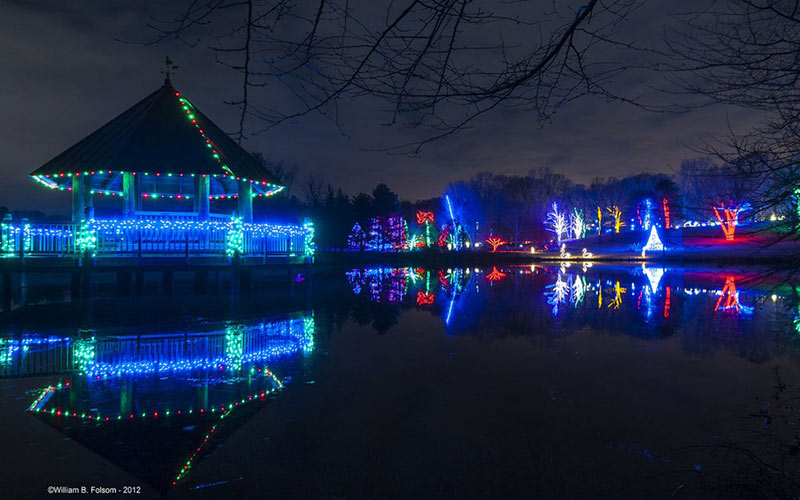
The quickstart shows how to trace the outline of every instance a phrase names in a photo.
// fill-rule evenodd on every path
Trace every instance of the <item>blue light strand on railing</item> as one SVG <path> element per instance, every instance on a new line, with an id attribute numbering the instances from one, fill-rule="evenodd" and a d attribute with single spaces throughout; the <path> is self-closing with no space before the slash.
<path id="1" fill-rule="evenodd" d="M 137 245 L 136 238 L 140 241 L 143 234 L 149 238 L 160 238 L 166 241 L 176 242 L 186 238 L 197 237 L 204 233 L 222 242 L 227 255 L 251 253 L 261 254 L 264 248 L 286 248 L 287 253 L 302 249 L 304 257 L 312 257 L 315 251 L 313 222 L 307 220 L 302 224 L 245 223 L 239 218 L 224 220 L 173 219 L 169 218 L 110 219 L 91 219 L 82 223 L 45 225 L 15 224 L 5 222 L 0 225 L 0 255 L 7 257 L 18 256 L 22 244 L 25 253 L 66 255 L 76 253 L 92 256 L 108 253 L 109 248 L 100 240 L 105 237 L 112 237 L 112 246 L 120 244 L 117 237 L 122 236 L 130 239 L 129 244 Z M 219 251 L 214 248 L 210 251 Z"/>
<path id="2" fill-rule="evenodd" d="M 226 221 L 210 220 L 145 219 L 91 219 L 88 224 L 93 230 L 103 233 L 114 233 L 123 231 L 146 230 L 174 230 L 185 231 L 232 230 L 236 224 L 235 220 Z M 259 236 L 297 236 L 309 234 L 309 229 L 300 225 L 261 223 L 242 223 L 242 230 L 246 233 Z"/>

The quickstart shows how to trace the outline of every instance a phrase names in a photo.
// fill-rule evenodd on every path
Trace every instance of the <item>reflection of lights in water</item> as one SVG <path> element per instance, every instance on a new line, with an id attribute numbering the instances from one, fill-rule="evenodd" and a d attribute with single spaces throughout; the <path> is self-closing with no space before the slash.
<path id="1" fill-rule="evenodd" d="M 241 368 L 242 364 L 264 361 L 299 352 L 307 352 L 313 348 L 314 317 L 265 323 L 252 327 L 228 327 L 224 335 L 194 335 L 187 338 L 183 336 L 127 338 L 96 342 L 92 347 L 92 358 L 78 365 L 79 369 L 90 377 L 188 371 L 199 369 L 222 369 L 235 370 Z M 95 347 L 101 349 L 95 356 Z"/>
<path id="2" fill-rule="evenodd" d="M 640 303 L 643 297 L 645 308 L 645 315 L 648 320 L 651 319 L 655 311 L 655 303 L 654 305 L 655 292 L 651 291 L 651 288 L 647 287 L 642 287 L 639 297 L 640 297 Z"/>
<path id="3" fill-rule="evenodd" d="M 416 301 L 418 306 L 430 305 L 434 304 L 435 299 L 435 294 L 425 292 L 421 290 L 417 292 L 417 297 Z"/>
<path id="4" fill-rule="evenodd" d="M 585 288 L 584 278 L 581 276 L 576 276 L 573 281 L 572 297 L 573 303 L 576 307 L 580 301 L 582 301 L 585 295 L 586 287 Z"/>
<path id="5" fill-rule="evenodd" d="M 552 313 L 557 315 L 566 303 L 575 308 L 591 293 L 596 293 L 597 309 L 621 310 L 626 295 L 632 294 L 635 308 L 642 311 L 644 317 L 651 319 L 657 314 L 668 319 L 672 313 L 675 293 L 693 296 L 713 294 L 718 303 L 713 310 L 720 312 L 727 311 L 742 314 L 754 314 L 754 307 L 741 304 L 743 298 L 733 283 L 727 283 L 723 291 L 697 287 L 692 288 L 662 286 L 667 269 L 663 267 L 651 267 L 647 264 L 639 264 L 642 273 L 646 278 L 646 283 L 631 281 L 623 285 L 621 280 L 613 280 L 603 277 L 598 281 L 589 283 L 581 271 L 586 273 L 591 264 L 587 262 L 581 262 L 582 269 L 573 272 L 569 271 L 569 261 L 564 261 L 549 269 L 559 271 L 554 284 L 545 287 L 545 294 Z M 446 325 L 452 323 L 455 310 L 455 303 L 466 289 L 474 293 L 487 293 L 479 288 L 483 280 L 468 281 L 473 276 L 483 276 L 490 284 L 507 278 L 513 271 L 504 272 L 496 266 L 485 270 L 453 268 L 438 271 L 439 283 L 444 294 L 440 299 L 443 305 L 442 317 Z M 383 276 L 404 276 L 406 286 L 402 291 L 403 302 L 410 292 L 418 307 L 436 303 L 436 288 L 432 272 L 417 268 L 383 270 Z M 515 274 L 529 276 L 539 271 L 538 266 L 548 271 L 548 266 L 531 265 L 517 268 Z M 399 290 L 396 295 L 380 292 L 380 300 L 401 301 Z M 765 299 L 777 302 L 782 296 L 764 295 Z M 363 275 L 367 271 L 358 271 Z"/>
<path id="6" fill-rule="evenodd" d="M 93 407 L 88 411 L 77 412 L 69 407 L 74 403 L 70 394 L 64 395 L 60 393 L 71 388 L 71 384 L 59 382 L 56 386 L 50 386 L 44 389 L 28 408 L 29 412 L 46 414 L 64 418 L 91 421 L 99 423 L 150 418 L 164 418 L 172 416 L 183 416 L 221 413 L 252 401 L 262 399 L 282 388 L 284 384 L 267 367 L 257 368 L 251 366 L 248 371 L 232 375 L 228 372 L 220 376 L 211 370 L 210 376 L 194 378 L 163 378 L 158 381 L 157 391 L 172 380 L 179 384 L 197 388 L 197 380 L 202 380 L 205 386 L 226 387 L 238 382 L 246 381 L 248 386 L 253 386 L 255 380 L 261 378 L 274 387 L 263 388 L 245 396 L 239 396 L 224 403 L 190 404 L 183 408 L 179 408 L 153 409 L 121 412 L 120 402 L 112 401 L 115 413 L 102 413 L 97 401 L 87 401 Z M 119 390 L 133 380 L 136 376 L 110 376 L 99 380 L 92 380 L 93 384 L 107 384 L 94 392 L 107 398 L 116 383 Z M 137 399 L 145 395 L 138 384 Z M 140 382 L 147 383 L 153 380 L 144 379 Z M 59 395 L 59 401 L 52 401 Z M 88 396 L 93 394 L 89 389 Z"/>
<path id="7" fill-rule="evenodd" d="M 146 432 L 149 427 L 143 427 L 141 421 L 167 421 L 174 425 L 188 429 L 204 424 L 210 418 L 213 423 L 197 445 L 191 449 L 188 458 L 182 458 L 179 467 L 168 480 L 174 486 L 188 475 L 194 466 L 206 453 L 222 423 L 237 409 L 247 407 L 254 402 L 262 402 L 283 388 L 283 383 L 266 367 L 260 368 L 250 367 L 249 373 L 241 373 L 236 376 L 214 377 L 213 373 L 199 379 L 203 381 L 199 387 L 195 378 L 161 378 L 153 384 L 153 378 L 147 378 L 138 383 L 134 382 L 135 377 L 111 377 L 98 382 L 105 385 L 101 387 L 72 388 L 69 383 L 46 387 L 31 404 L 27 411 L 45 418 L 61 420 L 66 429 L 83 433 L 93 433 L 101 423 L 107 432 L 131 434 Z M 176 407 L 162 401 L 164 397 L 169 397 L 166 387 L 170 387 L 187 406 Z M 216 395 L 228 399 L 214 402 L 209 401 L 209 389 Z M 232 394 L 228 387 L 246 388 L 250 393 L 244 396 L 236 389 Z M 139 405 L 149 401 L 154 404 L 143 411 Z M 136 402 L 136 412 L 130 407 L 122 408 L 132 403 L 132 396 Z M 119 400 L 108 397 L 119 390 Z M 110 402 L 111 411 L 101 412 L 104 402 L 106 411 Z M 149 399 L 147 389 L 154 389 Z M 186 393 L 191 395 L 187 402 Z"/>
<path id="8" fill-rule="evenodd" d="M 570 292 L 570 288 L 567 282 L 562 280 L 562 274 L 558 273 L 556 282 L 552 285 L 548 285 L 546 288 L 552 291 L 544 293 L 547 298 L 547 303 L 553 306 L 551 311 L 554 316 L 558 314 L 559 309 L 558 305 L 564 303 Z"/>
<path id="9" fill-rule="evenodd" d="M 57 344 L 68 345 L 73 341 L 68 337 L 62 337 L 50 336 L 48 337 L 24 337 L 21 339 L 0 339 L 0 366 L 9 364 L 15 356 L 21 353 L 26 353 L 32 348 L 50 348 Z"/>
<path id="10" fill-rule="evenodd" d="M 754 308 L 750 306 L 746 306 L 740 303 L 739 297 L 740 293 L 736 288 L 734 276 L 727 276 L 724 287 L 719 293 L 719 297 L 716 303 L 714 311 L 717 312 L 721 311 L 726 312 L 739 313 L 749 315 L 754 312 Z"/>
<path id="11" fill-rule="evenodd" d="M 225 344 L 225 357 L 229 360 L 228 365 L 230 369 L 237 370 L 241 368 L 242 364 L 242 359 L 244 351 L 243 340 L 244 336 L 241 327 L 238 325 L 231 325 L 226 327 Z"/>
<path id="12" fill-rule="evenodd" d="M 616 281 L 613 289 L 614 293 L 614 297 L 608 305 L 609 308 L 618 309 L 622 303 L 623 299 L 623 295 L 628 290 L 620 286 L 620 282 Z"/>
<path id="13" fill-rule="evenodd" d="M 452 315 L 455 299 L 455 294 L 454 294 L 450 301 L 447 314 L 445 321 L 446 326 L 447 324 L 448 326 Z"/>
<path id="14" fill-rule="evenodd" d="M 504 273 L 500 271 L 495 267 L 493 267 L 492 271 L 486 275 L 486 279 L 490 281 L 498 281 L 502 279 L 506 276 L 506 273 Z"/>
<path id="15" fill-rule="evenodd" d="M 651 291 L 655 294 L 659 287 L 660 282 L 665 272 L 665 268 L 647 268 L 643 262 L 642 265 L 642 270 L 644 274 L 648 279 L 650 285 Z"/>
<path id="16" fill-rule="evenodd" d="M 602 309 L 603 303 L 603 289 L 601 284 L 599 280 L 598 279 L 597 286 L 597 295 L 598 299 L 597 304 L 598 310 Z"/>
<path id="17" fill-rule="evenodd" d="M 410 268 L 384 268 L 359 269 L 354 269 L 345 273 L 354 293 L 358 296 L 364 288 L 369 290 L 369 297 L 371 301 L 378 302 L 385 300 L 392 302 L 400 302 L 405 294 L 409 278 L 413 279 L 414 271 Z"/>
<path id="18" fill-rule="evenodd" d="M 71 347 L 74 364 L 86 378 L 80 378 L 75 388 L 68 382 L 45 388 L 29 407 L 29 411 L 62 417 L 104 422 L 145 418 L 163 418 L 168 416 L 226 412 L 241 404 L 264 398 L 284 385 L 267 367 L 255 367 L 254 362 L 295 354 L 309 353 L 313 348 L 315 327 L 312 315 L 302 318 L 260 324 L 253 327 L 229 326 L 224 334 L 182 335 L 78 339 Z M 42 352 L 43 360 L 51 360 L 52 353 Z M 136 397 L 136 412 L 131 405 L 131 397 Z M 200 397 L 194 389 L 204 389 L 205 395 Z M 62 371 L 71 372 L 70 367 L 59 367 Z M 210 396 L 209 389 L 213 390 L 214 402 Z M 34 359 L 32 363 L 40 365 L 41 361 Z M 112 396 L 119 390 L 118 400 Z M 159 374 L 155 379 L 148 374 Z M 244 390 L 236 389 L 238 383 Z"/>

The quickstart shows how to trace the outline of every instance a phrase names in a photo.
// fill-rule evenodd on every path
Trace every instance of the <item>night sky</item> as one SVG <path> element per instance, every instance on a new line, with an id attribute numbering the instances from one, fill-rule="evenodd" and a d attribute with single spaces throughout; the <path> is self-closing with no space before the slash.
<path id="1" fill-rule="evenodd" d="M 234 131 L 238 111 L 222 102 L 237 98 L 240 84 L 236 75 L 218 64 L 204 43 L 194 49 L 174 42 L 149 45 L 121 43 L 113 38 L 143 40 L 152 36 L 145 24 L 150 16 L 167 17 L 163 1 L 126 1 L 0 0 L 0 142 L 4 155 L 0 167 L 0 204 L 17 209 L 37 209 L 54 214 L 68 211 L 70 195 L 42 189 L 26 175 L 160 86 L 164 77 L 159 73 L 167 54 L 180 66 L 172 83 L 224 129 Z M 303 173 L 312 172 L 351 194 L 372 189 L 376 183 L 386 182 L 406 200 L 439 196 L 448 182 L 467 178 L 483 169 L 506 174 L 522 174 L 535 167 L 549 167 L 583 183 L 596 176 L 621 176 L 638 172 L 668 172 L 678 167 L 682 159 L 698 155 L 690 149 L 702 137 L 726 132 L 726 120 L 743 129 L 756 118 L 741 110 L 716 106 L 681 114 L 648 112 L 625 104 L 586 98 L 567 106 L 543 129 L 529 113 L 507 110 L 484 116 L 472 129 L 426 147 L 418 158 L 364 150 L 407 143 L 414 131 L 381 127 L 383 106 L 366 99 L 349 105 L 344 111 L 343 130 L 318 115 L 307 116 L 246 140 L 243 147 L 274 160 L 298 165 Z M 660 29 L 668 19 L 670 1 L 651 0 L 627 24 L 641 44 L 658 43 Z M 631 74 L 615 82 L 617 92 L 651 95 L 646 84 L 661 86 L 663 74 Z M 667 97 L 653 95 L 655 101 Z"/>

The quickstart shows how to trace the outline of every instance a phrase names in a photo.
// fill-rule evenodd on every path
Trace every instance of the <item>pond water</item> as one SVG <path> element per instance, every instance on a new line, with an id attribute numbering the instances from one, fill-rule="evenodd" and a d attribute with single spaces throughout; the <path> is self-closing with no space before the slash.
<path id="1" fill-rule="evenodd" d="M 224 293 L 197 295 L 179 289 L 173 296 L 115 297 L 101 282 L 92 301 L 65 303 L 59 284 L 29 283 L 28 306 L 10 313 L 0 324 L 0 410 L 2 442 L 0 481 L 8 498 L 42 498 L 48 486 L 133 488 L 137 498 L 684 498 L 797 498 L 800 493 L 800 328 L 798 292 L 789 275 L 758 269 L 735 269 L 573 266 L 513 266 L 476 269 L 373 268 L 321 272 L 286 285 L 286 279 L 255 278 L 255 292 L 235 297 Z"/>

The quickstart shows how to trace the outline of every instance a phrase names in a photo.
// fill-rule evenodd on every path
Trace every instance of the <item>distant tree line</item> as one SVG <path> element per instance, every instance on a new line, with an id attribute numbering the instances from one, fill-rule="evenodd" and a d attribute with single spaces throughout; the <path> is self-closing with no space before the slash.
<path id="1" fill-rule="evenodd" d="M 352 197 L 312 174 L 298 181 L 297 167 L 289 168 L 282 164 L 267 165 L 287 186 L 287 194 L 264 204 L 269 219 L 294 218 L 301 214 L 315 221 L 318 246 L 324 250 L 340 250 L 347 247 L 347 239 L 355 223 L 366 230 L 372 217 L 403 216 L 413 232 L 421 229 L 416 223 L 416 213 L 421 210 L 433 212 L 439 227 L 453 217 L 462 225 L 470 240 L 474 242 L 497 236 L 514 245 L 529 244 L 537 245 L 554 238 L 545 221 L 555 201 L 570 223 L 578 213 L 593 232 L 614 230 L 614 210 L 618 211 L 622 227 L 630 229 L 644 227 L 649 216 L 656 225 L 676 225 L 688 221 L 715 221 L 715 209 L 754 207 L 740 215 L 740 221 L 765 219 L 776 213 L 786 216 L 790 224 L 797 225 L 797 198 L 789 199 L 781 206 L 772 205 L 766 210 L 759 209 L 758 200 L 775 189 L 770 180 L 730 175 L 735 166 L 717 163 L 707 157 L 683 160 L 679 170 L 671 174 L 642 173 L 623 177 L 596 178 L 587 184 L 576 183 L 566 176 L 546 168 L 533 169 L 523 175 L 502 175 L 483 171 L 466 180 L 450 183 L 440 197 L 412 202 L 403 200 L 386 184 L 380 183 L 369 193 L 360 193 Z"/>

